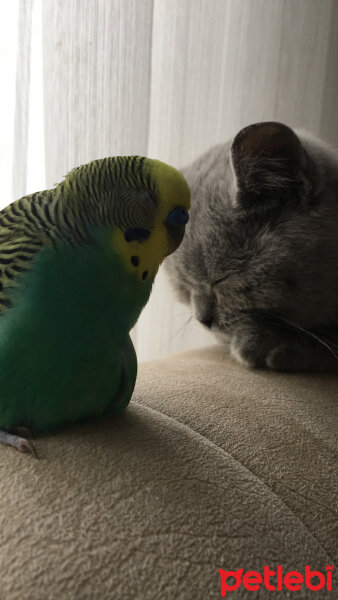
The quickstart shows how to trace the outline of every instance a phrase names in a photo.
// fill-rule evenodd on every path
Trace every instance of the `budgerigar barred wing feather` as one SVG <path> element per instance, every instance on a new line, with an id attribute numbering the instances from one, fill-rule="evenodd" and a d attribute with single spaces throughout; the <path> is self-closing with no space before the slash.
<path id="1" fill-rule="evenodd" d="M 11 304 L 6 292 L 10 287 L 15 286 L 18 275 L 30 267 L 31 262 L 42 247 L 51 241 L 51 235 L 49 221 L 44 206 L 48 199 L 43 199 L 45 192 L 21 198 L 0 211 L 0 314 L 4 312 Z"/>
<path id="2" fill-rule="evenodd" d="M 68 174 L 67 179 L 55 188 L 26 196 L 12 203 L 0 212 L 0 315 L 11 305 L 6 290 L 16 285 L 20 273 L 30 268 L 31 262 L 43 246 L 63 241 L 74 246 L 89 243 L 87 228 L 101 221 L 113 224 L 125 230 L 131 226 L 145 228 L 150 227 L 156 208 L 153 193 L 153 184 L 150 178 L 143 175 L 143 157 L 116 157 L 97 160 L 82 167 L 76 168 Z M 121 179 L 124 183 L 124 187 L 117 184 Z M 104 195 L 109 196 L 109 202 L 105 201 Z M 82 198 L 86 200 L 82 206 Z"/>
<path id="3" fill-rule="evenodd" d="M 61 204 L 62 192 L 61 187 L 36 193 L 22 198 L 12 203 L 0 212 L 0 314 L 4 312 L 11 304 L 5 291 L 16 285 L 19 274 L 29 269 L 32 261 L 40 250 L 47 244 L 55 245 L 57 241 L 63 241 L 72 245 L 88 243 L 83 226 L 76 212 L 69 204 L 66 211 Z"/>

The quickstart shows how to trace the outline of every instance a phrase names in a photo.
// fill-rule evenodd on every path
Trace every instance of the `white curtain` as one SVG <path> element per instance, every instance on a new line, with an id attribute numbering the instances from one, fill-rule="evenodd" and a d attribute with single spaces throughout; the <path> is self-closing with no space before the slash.
<path id="1" fill-rule="evenodd" d="M 0 34 L 2 95 L 0 148 L 1 152 L 2 206 L 16 197 L 55 184 L 73 167 L 95 158 L 117 154 L 145 154 L 171 163 L 177 167 L 183 166 L 214 144 L 224 141 L 249 122 L 273 119 L 309 129 L 333 143 L 338 144 L 337 96 L 338 88 L 338 0 L 12 0 L 3 4 Z M 149 303 L 143 312 L 133 335 L 139 359 L 144 360 L 212 342 L 213 338 L 189 317 L 189 311 L 174 300 L 164 274 L 160 271 Z"/>

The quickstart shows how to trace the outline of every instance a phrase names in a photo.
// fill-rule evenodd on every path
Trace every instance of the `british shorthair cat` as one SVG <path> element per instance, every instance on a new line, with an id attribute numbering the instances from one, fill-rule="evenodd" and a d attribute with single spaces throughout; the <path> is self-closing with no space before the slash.
<path id="1" fill-rule="evenodd" d="M 214 147 L 182 171 L 191 189 L 191 210 L 184 240 L 178 251 L 165 261 L 167 271 L 180 300 L 189 305 L 196 318 L 216 335 L 220 342 L 229 345 L 231 355 L 246 366 L 291 371 L 304 370 L 338 372 L 338 155 L 331 147 L 307 133 L 294 130 L 276 121 L 252 124 L 241 130 L 232 141 Z"/>

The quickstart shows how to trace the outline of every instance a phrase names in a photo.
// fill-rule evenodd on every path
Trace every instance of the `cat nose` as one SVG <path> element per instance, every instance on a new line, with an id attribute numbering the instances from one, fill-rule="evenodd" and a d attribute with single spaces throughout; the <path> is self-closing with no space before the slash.
<path id="1" fill-rule="evenodd" d="M 212 325 L 213 321 L 213 318 L 209 318 L 205 319 L 200 319 L 200 322 L 205 326 L 210 329 Z"/>

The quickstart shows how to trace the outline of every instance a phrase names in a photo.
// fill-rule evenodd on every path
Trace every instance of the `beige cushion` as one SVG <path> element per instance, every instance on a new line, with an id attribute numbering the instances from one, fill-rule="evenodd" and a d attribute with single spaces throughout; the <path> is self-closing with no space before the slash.
<path id="1" fill-rule="evenodd" d="M 102 600 L 157 599 L 207 600 L 221 597 L 218 568 L 263 571 L 264 565 L 283 565 L 284 570 L 297 569 L 304 573 L 305 564 L 325 572 L 325 566 L 337 557 L 337 461 L 336 452 L 338 378 L 334 376 L 276 374 L 263 371 L 249 371 L 236 364 L 217 346 L 146 364 L 141 367 L 133 400 L 123 417 L 73 427 L 36 440 L 39 461 L 6 447 L 0 447 L 0 598 L 6 600 Z M 226 596 L 235 598 L 258 597 L 243 589 Z M 313 597 L 304 587 L 296 598 Z M 271 597 L 266 590 L 261 590 L 261 598 Z M 287 591 L 280 598 L 289 598 Z"/>

